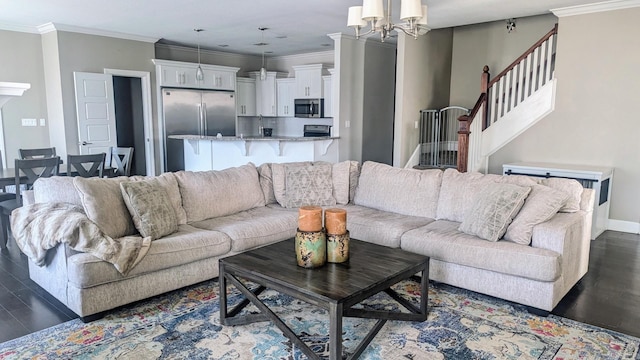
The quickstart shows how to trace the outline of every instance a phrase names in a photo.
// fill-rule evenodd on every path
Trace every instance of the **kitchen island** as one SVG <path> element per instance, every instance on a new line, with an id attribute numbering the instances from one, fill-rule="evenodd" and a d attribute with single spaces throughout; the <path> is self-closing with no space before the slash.
<path id="1" fill-rule="evenodd" d="M 185 170 L 192 171 L 219 170 L 242 165 L 251 162 L 258 166 L 264 163 L 280 163 L 302 161 L 319 161 L 338 162 L 338 137 L 299 137 L 277 136 L 270 137 L 256 136 L 245 137 L 225 136 L 172 135 L 168 138 L 184 140 L 184 158 Z"/>

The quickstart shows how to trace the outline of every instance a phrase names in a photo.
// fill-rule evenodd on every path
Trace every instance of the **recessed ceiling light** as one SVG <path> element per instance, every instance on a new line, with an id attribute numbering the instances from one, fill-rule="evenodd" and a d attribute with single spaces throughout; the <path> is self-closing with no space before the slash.
<path id="1" fill-rule="evenodd" d="M 326 47 L 328 47 L 332 45 L 328 43 L 324 43 L 322 44 L 321 45 L 321 46 Z"/>
<path id="2" fill-rule="evenodd" d="M 252 45 L 259 46 L 265 46 L 269 44 L 264 42 L 258 42 L 260 43 L 256 43 Z"/>
<path id="3" fill-rule="evenodd" d="M 265 51 L 265 54 L 271 54 L 274 52 L 272 51 Z"/>
<path id="4" fill-rule="evenodd" d="M 288 37 L 285 35 L 280 35 L 275 37 L 278 39 L 285 39 Z"/>
<path id="5" fill-rule="evenodd" d="M 226 44 L 222 44 L 217 46 L 221 47 L 227 47 L 230 45 Z"/>

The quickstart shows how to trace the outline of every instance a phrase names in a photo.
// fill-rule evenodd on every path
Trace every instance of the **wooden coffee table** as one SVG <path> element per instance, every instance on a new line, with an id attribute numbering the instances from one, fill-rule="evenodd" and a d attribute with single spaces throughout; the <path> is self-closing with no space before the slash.
<path id="1" fill-rule="evenodd" d="M 219 282 L 220 286 L 220 313 L 221 323 L 225 325 L 240 325 L 263 321 L 272 321 L 309 359 L 320 359 L 285 323 L 257 297 L 267 288 L 275 290 L 329 311 L 330 333 L 330 360 L 342 359 L 342 317 L 379 319 L 349 358 L 357 359 L 388 320 L 423 321 L 427 318 L 428 279 L 429 257 L 352 239 L 350 243 L 350 260 L 341 264 L 329 263 L 317 269 L 307 269 L 297 266 L 296 261 L 294 240 L 290 239 L 220 260 Z M 352 308 L 355 305 L 381 291 L 385 292 L 405 308 L 410 312 L 394 312 Z M 389 287 L 420 272 L 422 276 L 421 285 L 421 298 L 419 307 L 406 300 Z M 246 298 L 228 311 L 226 294 L 228 283 L 233 284 Z M 260 314 L 239 315 L 240 311 L 251 303 L 259 309 Z M 241 283 L 240 278 L 258 284 L 256 288 L 251 290 Z"/>

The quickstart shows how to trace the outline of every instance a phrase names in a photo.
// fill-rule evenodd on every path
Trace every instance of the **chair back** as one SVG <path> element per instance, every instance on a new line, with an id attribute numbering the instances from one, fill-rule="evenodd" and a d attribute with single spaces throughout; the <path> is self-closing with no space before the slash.
<path id="1" fill-rule="evenodd" d="M 67 176 L 94 177 L 96 176 L 103 177 L 106 153 L 98 153 L 100 154 L 78 155 L 67 155 Z"/>
<path id="2" fill-rule="evenodd" d="M 15 175 L 16 197 L 18 203 L 21 207 L 21 184 L 24 184 L 27 190 L 31 189 L 35 181 L 40 178 L 49 177 L 58 175 L 60 160 L 59 156 L 36 159 L 15 159 Z M 25 181 L 21 181 L 23 177 L 26 177 Z"/>
<path id="3" fill-rule="evenodd" d="M 56 153 L 55 146 L 50 148 L 46 148 L 26 149 L 19 149 L 19 154 L 21 159 L 29 159 L 46 158 L 55 157 Z"/>
<path id="4" fill-rule="evenodd" d="M 111 168 L 113 168 L 113 176 L 130 176 L 132 159 L 133 159 L 133 147 L 110 147 L 111 160 L 110 163 Z"/>

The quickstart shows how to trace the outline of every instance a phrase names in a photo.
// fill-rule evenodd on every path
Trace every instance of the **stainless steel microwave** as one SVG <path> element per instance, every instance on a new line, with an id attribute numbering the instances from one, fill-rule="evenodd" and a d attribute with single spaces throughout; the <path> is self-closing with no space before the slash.
<path id="1" fill-rule="evenodd" d="M 304 118 L 324 118 L 324 99 L 295 99 L 294 101 L 295 117 Z"/>

